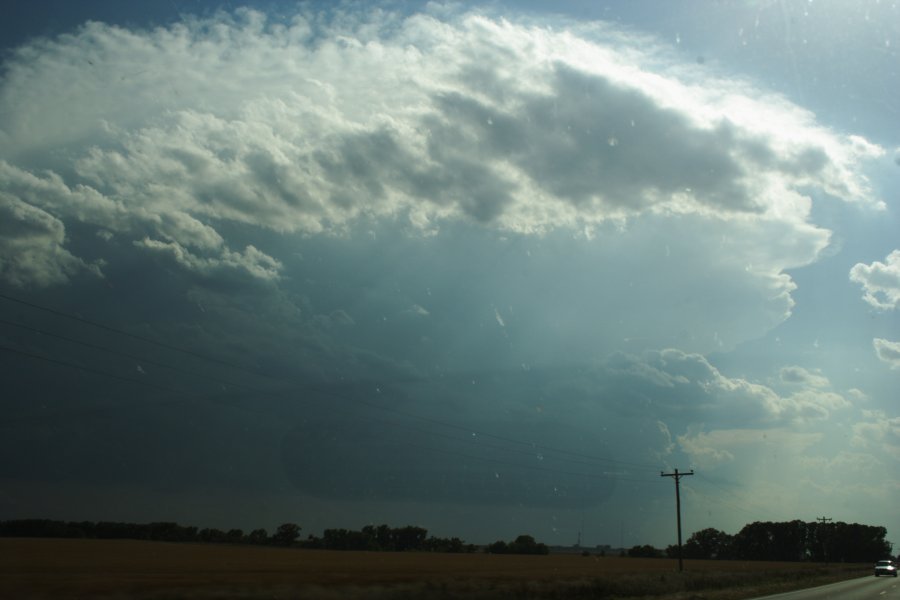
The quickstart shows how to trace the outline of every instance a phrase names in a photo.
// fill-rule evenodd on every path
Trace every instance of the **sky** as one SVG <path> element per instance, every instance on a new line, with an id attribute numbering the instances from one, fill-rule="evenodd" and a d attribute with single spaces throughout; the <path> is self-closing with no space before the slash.
<path id="1" fill-rule="evenodd" d="M 16 2 L 0 28 L 0 219 L 0 518 L 161 521 L 245 530 L 295 521 L 310 535 L 328 528 L 412 524 L 478 544 L 528 533 L 544 543 L 665 547 L 676 540 L 673 470 L 694 472 L 680 481 L 684 536 L 710 526 L 734 534 L 748 522 L 822 518 L 886 526 L 889 540 L 900 541 L 900 408 L 895 394 L 900 382 L 900 110 L 900 4 L 891 1 L 609 2 L 141 2 Z"/>

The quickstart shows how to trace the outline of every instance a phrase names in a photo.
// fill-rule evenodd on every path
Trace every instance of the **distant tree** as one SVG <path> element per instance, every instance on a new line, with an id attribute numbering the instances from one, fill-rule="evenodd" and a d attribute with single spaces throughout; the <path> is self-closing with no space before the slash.
<path id="1" fill-rule="evenodd" d="M 427 539 L 425 543 L 425 549 L 434 552 L 459 553 L 465 552 L 466 548 L 464 543 L 459 537 L 445 538 L 439 538 L 432 536 Z"/>
<path id="2" fill-rule="evenodd" d="M 817 562 L 829 562 L 832 558 L 833 549 L 831 547 L 834 537 L 835 524 L 831 522 L 817 522 L 808 524 L 808 537 L 807 541 L 810 560 Z"/>
<path id="3" fill-rule="evenodd" d="M 733 536 L 713 528 L 706 528 L 691 535 L 683 546 L 683 557 L 695 559 L 727 559 L 732 557 Z M 676 551 L 675 557 L 677 555 L 677 547 L 674 547 Z"/>
<path id="4" fill-rule="evenodd" d="M 326 549 L 335 550 L 378 550 L 372 537 L 365 531 L 355 531 L 342 528 L 336 529 L 327 529 L 323 531 L 323 535 L 321 539 L 321 547 Z"/>
<path id="5" fill-rule="evenodd" d="M 498 554 L 549 554 L 549 547 L 542 543 L 537 543 L 531 535 L 521 535 L 511 542 L 497 541 L 487 546 L 485 550 L 487 553 Z"/>
<path id="6" fill-rule="evenodd" d="M 392 534 L 392 528 L 386 524 L 382 524 L 374 528 L 375 546 L 384 551 L 391 551 L 395 550 L 394 546 L 394 542 Z"/>
<path id="7" fill-rule="evenodd" d="M 808 547 L 808 525 L 799 519 L 788 522 L 771 523 L 771 537 L 775 546 L 772 556 L 776 561 L 802 561 L 807 560 L 810 554 Z"/>
<path id="8" fill-rule="evenodd" d="M 391 530 L 391 538 L 394 550 L 402 552 L 407 551 L 422 550 L 427 536 L 427 530 L 423 528 L 414 526 L 407 526 Z"/>
<path id="9" fill-rule="evenodd" d="M 240 529 L 230 529 L 226 534 L 225 538 L 228 543 L 241 543 L 245 541 L 244 532 Z"/>
<path id="10" fill-rule="evenodd" d="M 198 533 L 198 539 L 203 542 L 210 543 L 222 543 L 228 541 L 225 532 L 219 529 L 213 528 L 203 528 Z"/>
<path id="11" fill-rule="evenodd" d="M 155 522 L 142 526 L 136 526 L 143 528 L 145 539 L 161 541 L 178 542 L 183 542 L 196 541 L 198 535 L 198 531 L 197 527 L 185 527 L 173 522 Z"/>
<path id="12" fill-rule="evenodd" d="M 890 555 L 891 547 L 890 543 L 885 540 L 886 528 L 879 526 L 871 526 L 854 523 L 850 524 L 839 522 L 834 527 L 830 543 L 829 555 L 832 560 L 844 562 L 873 562 Z"/>
<path id="13" fill-rule="evenodd" d="M 278 526 L 276 531 L 272 536 L 272 540 L 273 544 L 283 546 L 291 546 L 296 541 L 300 534 L 301 528 L 300 526 L 294 523 L 284 523 Z"/>
<path id="14" fill-rule="evenodd" d="M 636 545 L 629 549 L 627 553 L 629 557 L 646 558 L 660 558 L 663 556 L 663 552 L 650 545 Z"/>
<path id="15" fill-rule="evenodd" d="M 261 529 L 256 529 L 250 532 L 247 539 L 248 543 L 255 544 L 266 544 L 269 540 L 268 532 L 264 529 L 260 528 Z"/>
<path id="16" fill-rule="evenodd" d="M 890 544 L 885 540 L 886 532 L 885 527 L 843 523 L 807 523 L 795 520 L 788 522 L 755 522 L 747 525 L 733 538 L 732 556 L 737 559 L 752 560 L 800 561 L 804 560 L 846 562 L 872 562 L 890 553 Z"/>
<path id="17" fill-rule="evenodd" d="M 771 523 L 757 522 L 745 525 L 735 536 L 733 542 L 735 557 L 742 560 L 772 560 L 771 555 L 772 545 L 774 541 L 772 532 L 770 527 Z"/>
<path id="18" fill-rule="evenodd" d="M 509 545 L 510 552 L 516 554 L 549 554 L 549 549 L 545 544 L 539 543 L 530 535 L 520 535 L 512 542 Z"/>
<path id="19" fill-rule="evenodd" d="M 798 520 L 788 522 L 756 522 L 746 525 L 733 539 L 733 553 L 736 558 L 747 560 L 800 561 L 807 560 L 813 554 L 809 532 L 811 525 Z"/>
<path id="20" fill-rule="evenodd" d="M 68 524 L 64 522 L 44 519 L 20 519 L 22 520 L 4 521 L 0 527 L 3 536 L 16 537 L 81 537 L 81 527 L 77 524 Z"/>

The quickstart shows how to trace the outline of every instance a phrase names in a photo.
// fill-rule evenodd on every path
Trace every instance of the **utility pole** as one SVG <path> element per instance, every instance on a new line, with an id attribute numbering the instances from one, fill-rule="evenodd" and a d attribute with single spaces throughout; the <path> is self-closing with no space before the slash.
<path id="1" fill-rule="evenodd" d="M 823 527 L 821 539 L 823 551 L 823 555 L 825 559 L 826 567 L 828 564 L 828 546 L 825 537 L 826 532 Z M 814 519 L 824 525 L 828 522 L 830 522 L 834 519 L 822 516 Z"/>
<path id="2" fill-rule="evenodd" d="M 667 473 L 661 472 L 661 477 L 673 477 L 675 482 L 676 498 L 677 528 L 678 554 L 679 572 L 683 571 L 682 542 L 681 517 L 680 502 L 680 481 L 681 477 L 692 475 L 694 474 L 694 470 L 684 473 L 680 473 L 676 467 L 673 473 Z"/>

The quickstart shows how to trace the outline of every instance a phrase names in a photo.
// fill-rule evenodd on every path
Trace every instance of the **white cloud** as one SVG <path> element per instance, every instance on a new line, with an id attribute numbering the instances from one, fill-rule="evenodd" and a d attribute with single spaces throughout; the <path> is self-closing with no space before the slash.
<path id="1" fill-rule="evenodd" d="M 730 451 L 723 448 L 722 440 L 724 439 L 726 444 L 732 445 L 736 442 L 732 432 L 723 431 L 708 433 L 701 432 L 692 436 L 686 435 L 678 437 L 679 446 L 691 459 L 692 464 L 699 468 L 709 469 L 734 460 L 734 455 Z"/>
<path id="2" fill-rule="evenodd" d="M 101 276 L 100 265 L 88 263 L 76 257 L 64 248 L 65 240 L 65 226 L 59 219 L 37 207 L 8 194 L 0 193 L 0 278 L 15 287 L 46 286 L 63 283 L 81 272 Z"/>
<path id="3" fill-rule="evenodd" d="M 873 343 L 877 357 L 882 361 L 889 365 L 892 369 L 896 369 L 900 368 L 900 343 L 878 338 L 874 338 Z"/>
<path id="4" fill-rule="evenodd" d="M 884 263 L 876 261 L 869 265 L 858 263 L 850 270 L 850 280 L 862 284 L 864 292 L 864 300 L 874 307 L 885 310 L 900 308 L 900 250 L 895 250 L 887 256 Z"/>
<path id="5" fill-rule="evenodd" d="M 797 421 L 804 421 L 818 419 L 826 419 L 834 412 L 841 409 L 849 408 L 851 404 L 841 394 L 814 389 L 802 391 L 779 399 L 776 408 L 779 418 Z"/>
<path id="6" fill-rule="evenodd" d="M 818 376 L 804 383 L 796 382 L 790 394 L 781 394 L 771 387 L 741 377 L 728 377 L 701 355 L 676 349 L 647 352 L 640 356 L 620 354 L 612 357 L 598 368 L 596 385 L 604 396 L 620 397 L 622 403 L 629 406 L 638 401 L 648 402 L 658 414 L 665 417 L 670 428 L 675 421 L 684 425 L 713 423 L 722 428 L 769 428 L 796 425 L 802 426 L 831 419 L 835 413 L 853 406 L 844 395 L 819 387 L 826 378 Z"/>
<path id="7" fill-rule="evenodd" d="M 807 388 L 784 397 L 769 387 L 740 378 L 730 378 L 725 376 L 709 363 L 706 358 L 696 354 L 687 354 L 678 350 L 670 349 L 651 356 L 651 364 L 656 363 L 664 372 L 681 377 L 709 398 L 708 402 L 721 408 L 725 407 L 763 422 L 800 422 L 827 419 L 834 411 L 849 407 L 850 403 L 840 394 L 818 389 L 827 379 L 819 377 L 806 382 Z"/>
<path id="8" fill-rule="evenodd" d="M 157 254 L 169 257 L 177 264 L 199 274 L 206 276 L 214 275 L 224 270 L 230 270 L 240 271 L 252 278 L 263 280 L 278 280 L 281 266 L 279 261 L 261 252 L 253 246 L 248 246 L 241 252 L 225 251 L 217 255 L 204 257 L 195 254 L 177 242 L 166 242 L 145 238 L 142 240 L 134 242 L 135 246 Z"/>
<path id="9" fill-rule="evenodd" d="M 871 450 L 876 457 L 880 453 L 887 455 L 879 460 L 900 460 L 900 417 L 890 417 L 882 411 L 865 411 L 864 415 L 868 420 L 857 423 L 853 428 L 853 443 L 857 446 Z"/>
<path id="10" fill-rule="evenodd" d="M 822 440 L 823 436 L 817 433 L 803 433 L 782 429 L 759 430 L 755 429 L 725 429 L 706 432 L 689 433 L 677 438 L 680 447 L 691 459 L 693 464 L 699 468 L 709 469 L 735 461 L 737 457 L 757 456 L 764 453 L 765 448 L 776 447 L 785 454 L 802 455 L 803 451 Z"/>
<path id="11" fill-rule="evenodd" d="M 576 28 L 559 32 L 476 15 L 398 17 L 377 10 L 363 17 L 345 14 L 330 21 L 304 13 L 280 23 L 256 12 L 244 10 L 138 32 L 91 22 L 73 34 L 23 47 L 8 59 L 0 101 L 1 160 L 0 189 L 61 219 L 73 219 L 122 234 L 149 252 L 168 252 L 183 268 L 209 270 L 210 261 L 270 278 L 278 259 L 260 262 L 230 250 L 223 222 L 241 223 L 278 232 L 335 233 L 362 218 L 406 220 L 423 232 L 434 232 L 443 221 L 463 219 L 528 234 L 564 227 L 579 231 L 643 218 L 680 219 L 703 246 L 722 246 L 714 259 L 731 272 L 744 274 L 769 299 L 770 325 L 787 316 L 793 285 L 782 270 L 811 262 L 828 243 L 829 233 L 808 223 L 811 189 L 878 205 L 858 165 L 883 150 L 860 138 L 839 136 L 816 124 L 810 113 L 743 83 L 660 62 L 658 50 L 627 34 Z M 217 257 L 190 258 L 216 249 Z"/>
<path id="12" fill-rule="evenodd" d="M 825 388 L 830 387 L 830 383 L 827 377 L 824 377 L 819 371 L 813 372 L 798 366 L 789 366 L 781 369 L 780 374 L 781 381 L 789 384 L 810 386 L 814 388 Z"/>
<path id="13" fill-rule="evenodd" d="M 676 447 L 674 442 L 673 442 L 671 433 L 667 425 L 661 421 L 657 421 L 657 425 L 659 433 L 657 446 L 661 447 L 657 454 L 657 458 L 661 460 L 672 454 Z"/>

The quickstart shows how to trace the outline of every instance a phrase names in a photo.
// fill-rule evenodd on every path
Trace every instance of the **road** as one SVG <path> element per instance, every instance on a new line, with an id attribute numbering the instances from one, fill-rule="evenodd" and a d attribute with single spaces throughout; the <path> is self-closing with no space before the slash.
<path id="1" fill-rule="evenodd" d="M 885 600 L 900 599 L 900 578 L 869 576 L 819 587 L 758 598 L 753 600 Z"/>

